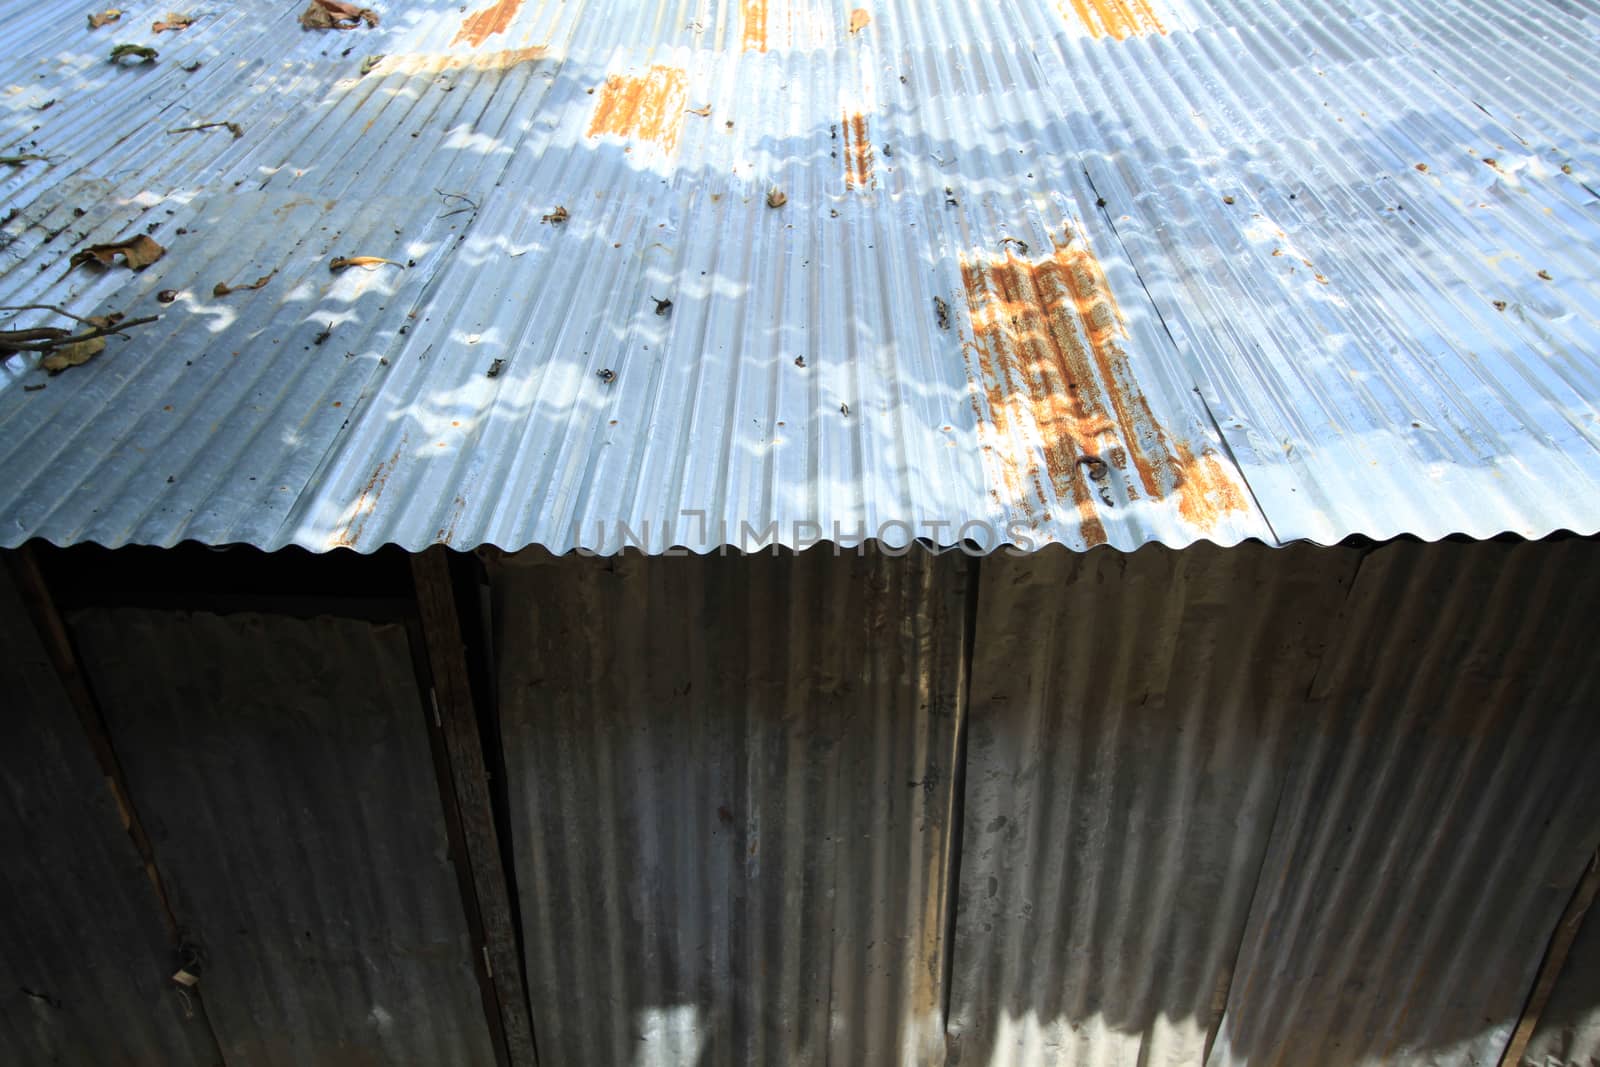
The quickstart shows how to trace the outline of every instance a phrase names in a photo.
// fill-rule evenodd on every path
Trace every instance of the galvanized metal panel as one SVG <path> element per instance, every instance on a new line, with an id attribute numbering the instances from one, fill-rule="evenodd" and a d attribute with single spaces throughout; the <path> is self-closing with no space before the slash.
<path id="1" fill-rule="evenodd" d="M 0 299 L 165 315 L 94 362 L 48 382 L 14 356 L 0 385 L 0 541 L 225 542 L 369 550 L 384 543 L 617 548 L 647 521 L 649 550 L 765 541 L 956 540 L 1070 545 L 1262 541 L 1600 529 L 1600 431 L 1594 200 L 1600 55 L 1594 11 L 1575 4 L 1526 11 L 1506 0 L 1270 5 L 1258 0 L 869 5 L 799 2 L 421 4 L 387 12 L 376 30 L 303 33 L 290 9 L 250 0 L 158 38 L 134 15 L 104 31 L 38 6 L 1 11 L 4 144 L 49 158 L 10 169 Z M 62 273 L 70 249 L 151 226 L 172 251 L 141 275 Z M 114 69 L 103 57 L 112 40 L 151 41 L 164 53 L 153 69 Z M 327 276 L 334 254 L 380 255 L 415 266 Z M 198 120 L 240 122 L 245 134 L 166 132 Z M 206 295 L 278 268 L 262 292 Z"/>
<path id="2" fill-rule="evenodd" d="M 1591 909 L 1590 915 L 1579 930 L 1550 999 L 1545 1005 L 1521 1063 L 1530 1067 L 1562 1067 L 1600 1064 L 1600 920 Z"/>
<path id="3" fill-rule="evenodd" d="M 960 556 L 887 558 L 875 551 L 866 556 L 550 558 L 539 552 L 506 559 L 493 566 L 499 694 L 532 1012 L 541 1061 L 578 1064 L 937 1064 L 943 1061 L 942 1015 L 957 734 L 963 705 L 964 559 Z"/>
<path id="4" fill-rule="evenodd" d="M 1571 496 L 1597 500 L 1600 371 L 1593 359 L 1600 294 L 1591 264 L 1600 236 L 1589 172 L 1597 139 L 1596 111 L 1570 99 L 1595 100 L 1596 38 L 1593 18 L 1482 4 L 1360 6 L 1358 12 L 1307 4 L 1287 14 L 1257 4 L 1197 1 L 1195 31 L 1143 37 L 1126 50 L 1065 43 L 1048 69 L 1091 174 L 1126 246 L 1278 537 L 1332 543 L 1355 531 L 1373 536 L 1517 533 L 1534 538 L 1564 527 L 1592 532 L 1595 523 L 1567 506 Z M 1478 104 L 1478 87 L 1492 82 L 1527 115 L 1546 119 L 1544 135 L 1528 141 Z M 1484 63 L 1480 44 L 1504 32 L 1507 52 Z"/>
<path id="5" fill-rule="evenodd" d="M 162 909 L 88 743 L 27 616 L 7 568 L 0 565 L 0 688 L 7 707 L 0 719 L 0 855 L 7 857 L 0 870 L 0 1056 L 10 1063 L 215 1064 L 215 1048 L 202 1020 L 185 1018 L 182 995 L 169 981 L 177 962 L 162 919 Z"/>
<path id="6" fill-rule="evenodd" d="M 1172 1065 L 1200 1063 L 1221 1011 L 1301 720 L 1301 705 L 1360 557 L 1357 552 L 1198 545 L 1179 553 L 1154 548 L 1130 556 L 1052 552 L 984 560 L 978 597 L 950 1030 L 953 1063 L 992 1065 Z"/>
<path id="7" fill-rule="evenodd" d="M 1392 545 L 1368 555 L 1333 628 L 1337 634 L 1308 693 L 1310 700 L 1216 1043 L 1207 1064 L 1496 1064 L 1523 1005 L 1554 927 L 1598 842 L 1600 783 L 1591 766 L 1600 737 L 1600 679 L 1592 655 L 1592 610 L 1600 598 L 1600 563 L 1594 542 L 1569 540 L 1554 544 Z"/>
<path id="8" fill-rule="evenodd" d="M 489 1063 L 494 1059 L 475 973 L 479 953 L 469 939 L 405 634 L 399 626 L 337 620 L 93 608 L 69 620 L 181 923 L 202 955 L 201 985 L 225 1058 L 230 1064 Z"/>

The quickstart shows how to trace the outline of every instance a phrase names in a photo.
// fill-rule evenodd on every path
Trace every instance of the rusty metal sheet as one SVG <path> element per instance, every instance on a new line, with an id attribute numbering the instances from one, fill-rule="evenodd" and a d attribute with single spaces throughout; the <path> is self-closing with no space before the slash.
<path id="1" fill-rule="evenodd" d="M 200 987 L 227 1063 L 244 1065 L 493 1063 L 494 1057 L 475 971 L 480 957 L 468 934 L 405 631 L 400 627 L 324 617 L 315 619 L 104 608 L 79 611 L 69 620 L 153 847 L 178 920 L 201 955 Z"/>
<path id="2" fill-rule="evenodd" d="M 498 688 L 531 1002 L 541 1061 L 572 1064 L 714 1065 L 858 1063 L 924 1065 L 941 1063 L 948 891 L 967 579 L 963 557 L 799 556 L 554 559 L 535 551 L 493 566 Z"/>
<path id="3" fill-rule="evenodd" d="M 186 1017 L 181 994 L 169 980 L 177 964 L 158 900 L 112 795 L 4 565 L 0 565 L 0 682 L 7 710 L 0 717 L 0 899 L 0 1053 L 11 1063 L 55 1063 L 211 1065 L 217 1063 L 216 1048 L 201 1019 Z"/>

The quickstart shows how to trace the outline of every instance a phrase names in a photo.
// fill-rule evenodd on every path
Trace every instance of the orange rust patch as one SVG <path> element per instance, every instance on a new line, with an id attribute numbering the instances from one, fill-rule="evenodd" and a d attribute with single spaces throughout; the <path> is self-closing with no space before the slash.
<path id="1" fill-rule="evenodd" d="M 330 539 L 329 547 L 353 547 L 358 543 L 368 519 L 374 511 L 388 479 L 398 464 L 398 460 L 407 443 L 408 434 L 403 434 L 401 442 L 389 457 L 379 463 L 360 493 L 350 516 L 346 522 L 343 530 Z"/>
<path id="2" fill-rule="evenodd" d="M 843 124 L 845 152 L 845 180 L 847 188 L 870 188 L 874 183 L 874 158 L 866 118 L 860 113 L 844 116 Z"/>
<path id="3" fill-rule="evenodd" d="M 1247 508 L 1237 482 L 1213 452 L 1196 457 L 1157 421 L 1132 371 L 1122 343 L 1127 337 L 1124 321 L 1093 252 L 1070 238 L 1037 263 L 1007 255 L 963 258 L 961 266 L 974 342 L 964 347 L 986 467 L 995 496 L 1020 509 L 1029 522 L 1046 521 L 1050 496 L 1074 504 L 1084 540 L 1092 547 L 1107 540 L 1099 508 L 1118 506 L 1109 484 L 1115 477 L 1129 499 L 1174 500 L 1183 518 L 1208 530 L 1225 514 Z"/>
<path id="4" fill-rule="evenodd" d="M 849 33 L 853 35 L 865 28 L 871 22 L 871 16 L 865 9 L 857 8 L 851 11 L 849 19 Z"/>
<path id="5" fill-rule="evenodd" d="M 767 48 L 767 0 L 743 0 L 741 11 L 743 29 L 742 50 L 765 52 Z"/>
<path id="6" fill-rule="evenodd" d="M 1154 33 L 1165 35 L 1167 31 L 1148 0 L 1072 0 L 1060 7 L 1063 17 L 1078 19 L 1095 38 L 1108 37 L 1118 40 Z"/>
<path id="7" fill-rule="evenodd" d="M 522 0 L 499 0 L 499 2 L 468 15 L 458 32 L 452 40 L 452 45 L 465 42 L 474 48 L 480 46 L 488 37 L 505 31 L 521 6 Z"/>
<path id="8" fill-rule="evenodd" d="M 623 137 L 635 137 L 658 144 L 664 152 L 671 153 L 677 142 L 686 105 L 686 72 L 680 68 L 656 65 L 643 76 L 608 76 L 587 133 L 591 137 L 607 134 Z"/>
<path id="9" fill-rule="evenodd" d="M 374 68 L 374 72 L 383 75 L 392 73 L 417 74 L 435 74 L 464 69 L 489 72 L 506 70 L 516 66 L 543 58 L 547 54 L 543 45 L 524 48 L 471 54 L 445 53 L 411 53 L 386 57 Z"/>

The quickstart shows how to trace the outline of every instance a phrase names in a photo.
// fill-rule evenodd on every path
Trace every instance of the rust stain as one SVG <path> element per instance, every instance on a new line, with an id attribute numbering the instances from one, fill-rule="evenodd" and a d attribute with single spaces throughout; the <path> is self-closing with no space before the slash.
<path id="1" fill-rule="evenodd" d="M 686 106 L 687 73 L 681 68 L 657 65 L 641 76 L 611 76 L 606 79 L 587 133 L 591 137 L 608 134 L 625 138 L 634 137 L 657 144 L 669 155 L 674 149 L 679 135 Z"/>
<path id="2" fill-rule="evenodd" d="M 330 539 L 329 547 L 355 547 L 360 539 L 367 520 L 375 510 L 388 478 L 397 466 L 399 457 L 406 446 L 409 434 L 403 434 L 401 442 L 389 457 L 378 464 L 360 493 L 351 514 L 342 530 Z"/>
<path id="3" fill-rule="evenodd" d="M 465 42 L 475 48 L 481 46 L 488 37 L 505 31 L 521 6 L 522 0 L 499 0 L 495 4 L 470 14 L 463 21 L 461 28 L 452 40 L 452 46 Z"/>
<path id="4" fill-rule="evenodd" d="M 1164 35 L 1168 32 L 1154 11 L 1149 0 L 1072 0 L 1059 6 L 1063 17 L 1074 18 L 1086 27 L 1094 38 L 1109 37 L 1118 40 L 1154 33 Z"/>
<path id="5" fill-rule="evenodd" d="M 466 501 L 463 495 L 455 495 L 450 516 L 445 526 L 439 528 L 436 532 L 435 541 L 448 546 L 451 544 L 466 505 Z"/>
<path id="6" fill-rule="evenodd" d="M 847 188 L 871 188 L 874 184 L 874 158 L 866 118 L 860 113 L 845 115 L 843 123 L 844 138 L 845 180 Z"/>
<path id="7" fill-rule="evenodd" d="M 853 35 L 865 28 L 871 21 L 871 16 L 865 9 L 857 8 L 851 11 L 849 18 L 849 33 Z"/>
<path id="8" fill-rule="evenodd" d="M 765 52 L 767 48 L 767 0 L 743 0 L 741 11 L 743 29 L 742 50 Z"/>
<path id="9" fill-rule="evenodd" d="M 1240 486 L 1213 452 L 1197 457 L 1158 422 L 1135 377 L 1122 342 L 1127 339 L 1126 325 L 1093 252 L 1070 235 L 1035 262 L 1015 255 L 963 257 L 961 268 L 974 342 L 964 345 L 975 412 L 993 495 L 1020 509 L 1029 522 L 1047 521 L 1050 497 L 1071 502 L 1089 547 L 1107 540 L 1099 509 L 1119 506 L 1110 484 L 1115 478 L 1128 499 L 1174 500 L 1184 520 L 1208 530 L 1224 515 L 1247 508 Z"/>
<path id="10" fill-rule="evenodd" d="M 372 69 L 379 74 L 401 73 L 412 75 L 429 75 L 464 69 L 488 72 L 502 71 L 543 58 L 547 54 L 543 45 L 524 48 L 471 54 L 449 53 L 412 53 L 387 56 Z"/>

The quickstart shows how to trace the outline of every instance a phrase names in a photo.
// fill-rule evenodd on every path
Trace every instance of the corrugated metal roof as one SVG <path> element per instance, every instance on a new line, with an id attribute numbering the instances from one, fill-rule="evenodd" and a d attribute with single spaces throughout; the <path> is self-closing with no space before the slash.
<path id="1" fill-rule="evenodd" d="M 302 32 L 292 10 L 251 0 L 156 36 L 145 8 L 92 32 L 78 15 L 15 5 L 2 15 L 5 152 L 46 156 L 9 168 L 0 300 L 163 317 L 55 380 L 12 357 L 0 393 L 0 540 L 172 544 L 181 539 L 368 550 L 384 543 L 619 548 L 626 526 L 653 549 L 729 542 L 882 539 L 970 540 L 1070 545 L 1262 541 L 1600 530 L 1600 286 L 1591 263 L 1600 245 L 1600 12 L 1591 5 L 1468 0 L 1407 5 L 1200 0 L 962 5 L 806 3 L 428 3 L 384 10 L 377 29 Z M 169 252 L 140 274 L 65 270 L 73 249 L 149 229 Z M 157 64 L 118 68 L 104 58 L 118 41 L 155 44 Z M 403 263 L 329 273 L 339 255 L 379 256 Z M 180 126 L 232 121 L 243 129 L 177 133 Z M 272 272 L 263 289 L 211 296 Z"/>

